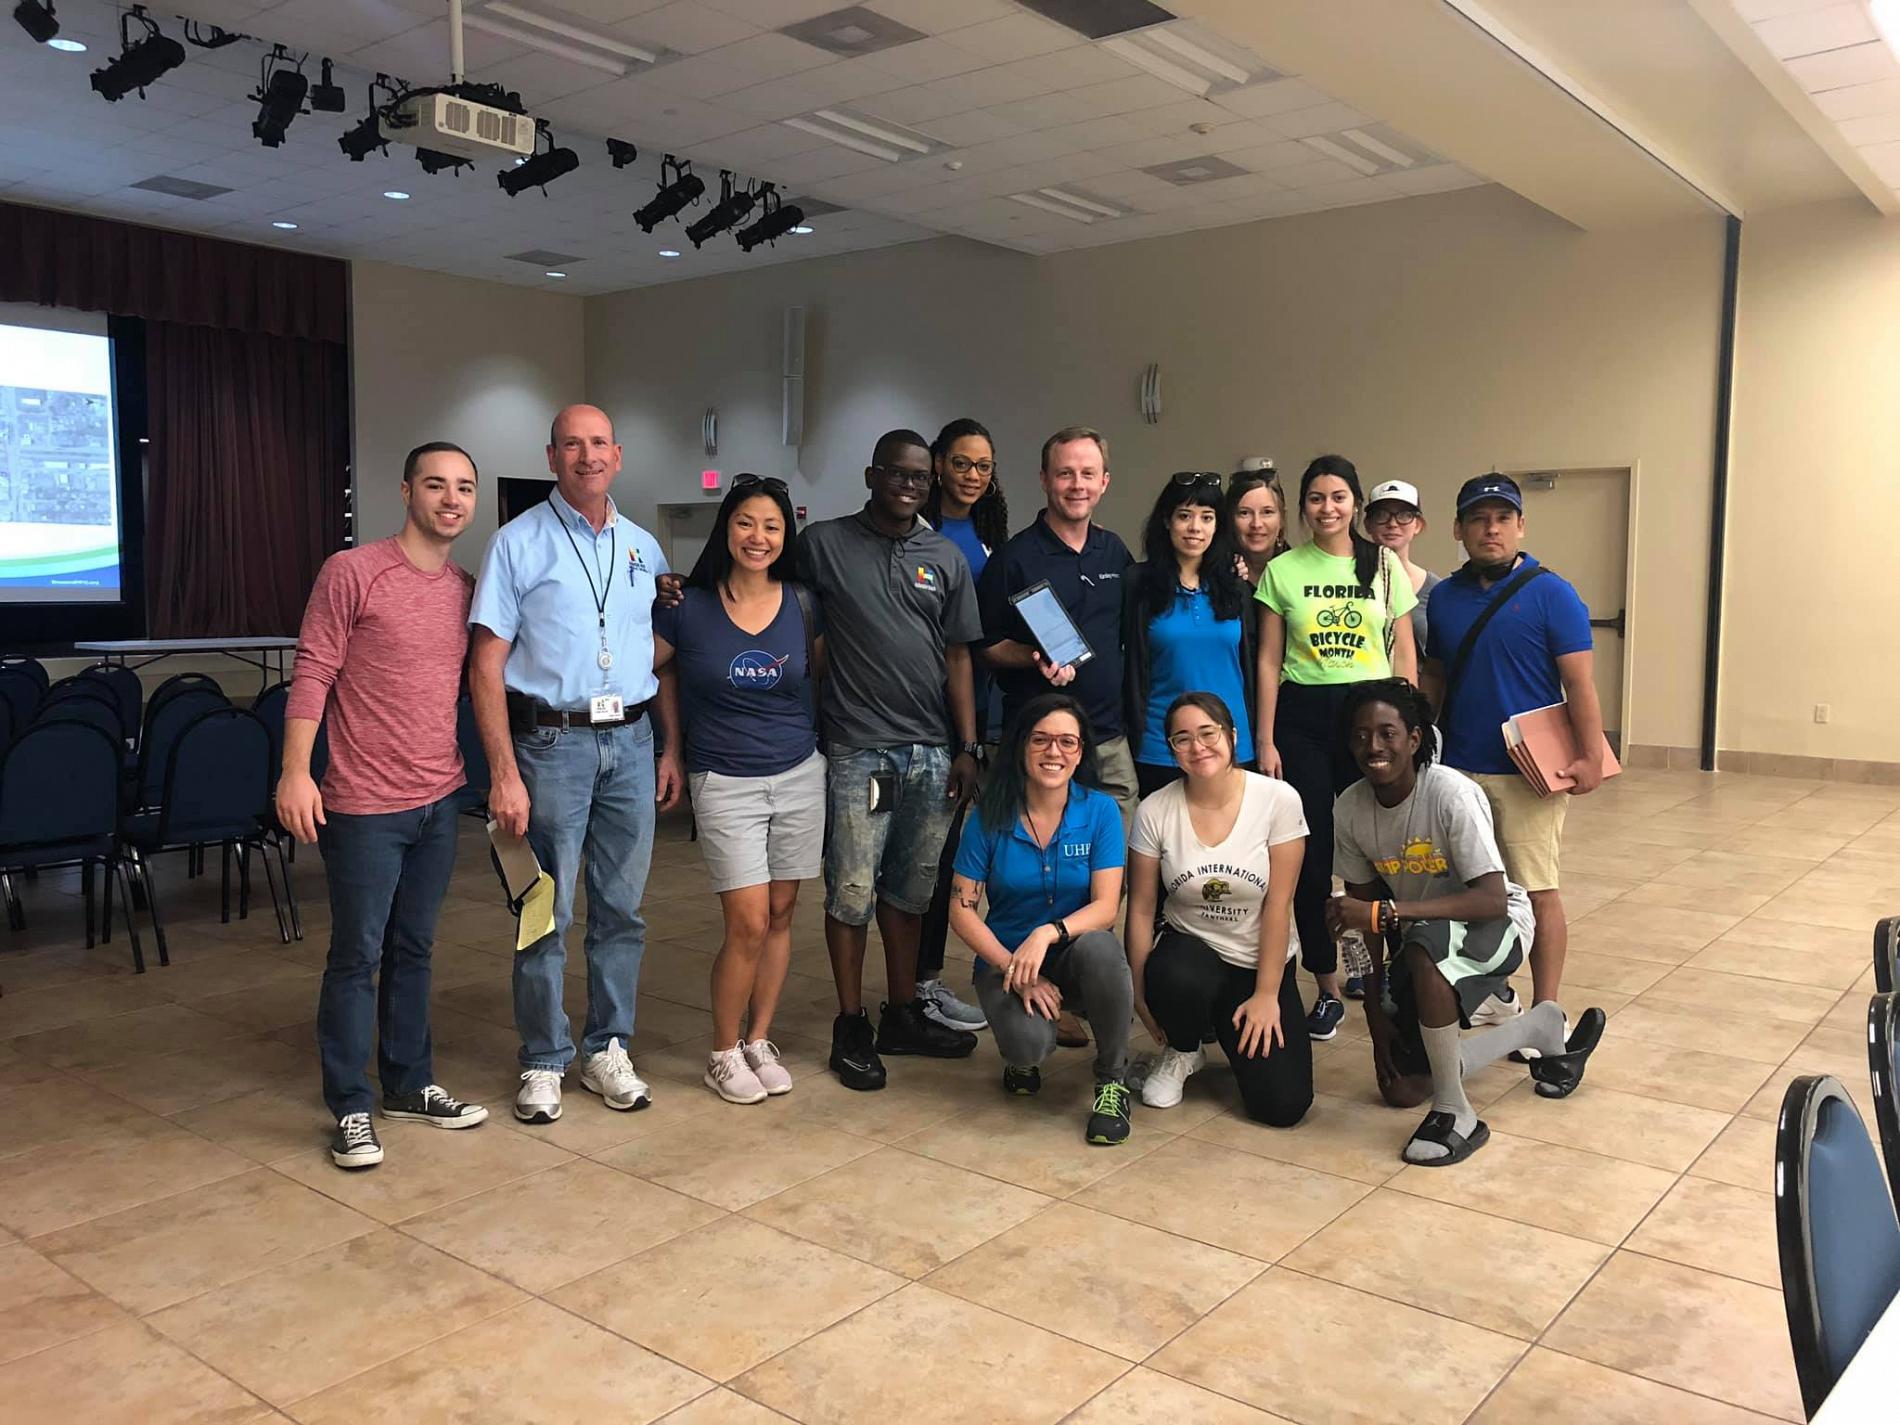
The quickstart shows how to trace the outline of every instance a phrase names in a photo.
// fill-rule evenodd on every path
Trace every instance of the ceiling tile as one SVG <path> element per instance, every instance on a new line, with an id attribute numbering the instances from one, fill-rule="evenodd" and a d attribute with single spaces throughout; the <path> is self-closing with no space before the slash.
<path id="1" fill-rule="evenodd" d="M 1257 118 L 1311 107 L 1328 102 L 1331 97 L 1299 78 L 1285 78 L 1218 93 L 1211 101 L 1244 117 Z"/>
<path id="2" fill-rule="evenodd" d="M 1900 77 L 1871 83 L 1849 86 L 1824 92 L 1813 96 L 1816 104 L 1827 116 L 1838 121 L 1878 114 L 1900 111 Z"/>
<path id="3" fill-rule="evenodd" d="M 952 43 L 994 64 L 1001 64 L 1072 47 L 1076 37 L 1070 32 L 1037 16 L 1018 11 L 1008 15 L 950 31 L 948 37 Z"/>
<path id="4" fill-rule="evenodd" d="M 1786 61 L 1786 68 L 1811 93 L 1900 77 L 1900 62 L 1883 42 L 1876 41 Z"/>
<path id="5" fill-rule="evenodd" d="M 968 107 L 953 89 L 927 85 L 893 90 L 861 100 L 854 106 L 871 116 L 902 124 L 914 124 L 960 111 Z"/>
<path id="6" fill-rule="evenodd" d="M 1084 103 L 1091 114 L 1107 116 L 1151 108 L 1179 101 L 1184 92 L 1150 75 L 1136 75 L 1131 77 L 1081 87 L 1068 92 Z"/>
<path id="7" fill-rule="evenodd" d="M 862 63 L 888 74 L 897 82 L 919 84 L 968 72 L 986 65 L 986 61 L 940 38 L 928 38 L 863 57 Z"/>
<path id="8" fill-rule="evenodd" d="M 956 28 L 1017 13 L 1017 7 L 1008 0 L 866 0 L 870 9 L 930 34 L 940 34 Z"/>
<path id="9" fill-rule="evenodd" d="M 960 148 L 977 145 L 1024 132 L 1026 126 L 1003 118 L 997 109 L 973 109 L 919 122 L 916 127 L 922 132 L 950 146 Z"/>
<path id="10" fill-rule="evenodd" d="M 1776 57 L 1783 60 L 1880 40 L 1867 10 L 1858 3 L 1835 3 L 1822 8 L 1766 19 L 1754 25 L 1756 33 Z"/>
<path id="11" fill-rule="evenodd" d="M 1336 132 L 1341 129 L 1360 126 L 1373 122 L 1368 116 L 1342 103 L 1330 103 L 1263 118 L 1262 123 L 1290 138 L 1299 138 Z"/>
<path id="12" fill-rule="evenodd" d="M 661 48 L 688 54 L 695 54 L 740 41 L 760 32 L 761 27 L 700 4 L 697 0 L 677 0 L 611 26 L 609 32 L 627 41 L 649 48 Z"/>
<path id="13" fill-rule="evenodd" d="M 1087 105 L 1068 94 L 1057 92 L 995 105 L 987 111 L 996 117 L 1021 129 L 1048 129 L 1082 122 L 1089 117 Z"/>
<path id="14" fill-rule="evenodd" d="M 1013 73 L 999 66 L 931 82 L 918 87 L 918 93 L 939 96 L 952 103 L 956 108 L 983 107 L 1024 99 L 1043 93 L 1045 86 L 1031 74 Z"/>

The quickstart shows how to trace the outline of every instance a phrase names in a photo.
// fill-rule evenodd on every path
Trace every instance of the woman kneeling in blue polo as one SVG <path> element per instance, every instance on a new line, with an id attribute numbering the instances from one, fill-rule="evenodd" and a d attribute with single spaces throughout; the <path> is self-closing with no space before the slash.
<path id="1" fill-rule="evenodd" d="M 1125 1081 L 1133 989 L 1126 958 L 1113 932 L 1121 895 L 1125 849 L 1121 816 L 1113 797 L 1095 788 L 1096 760 L 1092 733 L 1082 706 L 1066 694 L 1048 694 L 1029 701 L 1009 726 L 974 814 L 964 826 L 955 861 L 949 926 L 976 954 L 974 986 L 1004 1061 L 1003 1086 L 1009 1094 L 1032 1095 L 1040 1089 L 1040 1065 L 1056 1048 L 1056 1020 L 1065 1009 L 1088 1016 L 1095 1026 L 1096 1088 L 1085 1136 L 1093 1144 L 1118 1145 L 1129 1136 L 1129 1097 Z M 988 915 L 977 913 L 987 892 Z"/>

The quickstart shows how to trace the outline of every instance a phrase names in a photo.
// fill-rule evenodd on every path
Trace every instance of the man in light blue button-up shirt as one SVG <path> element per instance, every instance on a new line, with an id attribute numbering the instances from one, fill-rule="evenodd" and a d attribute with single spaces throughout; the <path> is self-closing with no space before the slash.
<path id="1" fill-rule="evenodd" d="M 522 1082 L 514 1112 L 523 1122 L 548 1123 L 561 1116 L 561 1077 L 577 1053 L 563 1005 L 564 936 L 572 921 L 575 875 L 585 869 L 590 909 L 584 945 L 589 969 L 587 1018 L 580 1047 L 582 1085 L 620 1111 L 646 1106 L 651 1095 L 627 1056 L 646 930 L 640 909 L 650 862 L 656 808 L 676 805 L 682 790 L 676 699 L 661 696 L 653 665 L 651 614 L 656 578 L 668 568 L 653 536 L 617 513 L 609 493 L 623 456 L 607 414 L 589 405 L 561 410 L 551 427 L 547 461 L 557 483 L 546 501 L 507 523 L 491 540 L 471 607 L 470 685 L 491 776 L 489 811 L 505 832 L 525 836 L 555 886 L 555 928 L 514 957 L 513 986 Z M 655 763 L 653 717 L 658 717 L 665 751 Z"/>

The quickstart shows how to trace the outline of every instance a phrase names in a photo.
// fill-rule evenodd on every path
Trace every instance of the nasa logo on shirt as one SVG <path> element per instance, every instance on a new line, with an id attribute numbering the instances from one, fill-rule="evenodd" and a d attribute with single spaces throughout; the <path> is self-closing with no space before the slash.
<path id="1" fill-rule="evenodd" d="M 790 658 L 789 654 L 775 658 L 766 651 L 754 649 L 743 652 L 733 659 L 729 668 L 729 682 L 734 688 L 758 691 L 768 691 L 776 687 L 782 679 L 784 666 Z"/>

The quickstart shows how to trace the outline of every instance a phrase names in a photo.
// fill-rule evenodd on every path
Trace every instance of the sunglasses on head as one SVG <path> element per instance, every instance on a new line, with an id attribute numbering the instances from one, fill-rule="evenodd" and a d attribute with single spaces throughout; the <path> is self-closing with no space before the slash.
<path id="1" fill-rule="evenodd" d="M 1223 478 L 1219 473 L 1204 471 L 1189 472 L 1185 471 L 1173 474 L 1170 478 L 1172 485 L 1187 488 L 1207 488 L 1217 490 L 1222 486 Z"/>
<path id="2" fill-rule="evenodd" d="M 760 487 L 781 493 L 789 493 L 787 484 L 783 479 L 776 477 L 767 477 L 749 473 L 742 473 L 733 479 L 731 489 L 735 492 L 742 490 Z"/>

